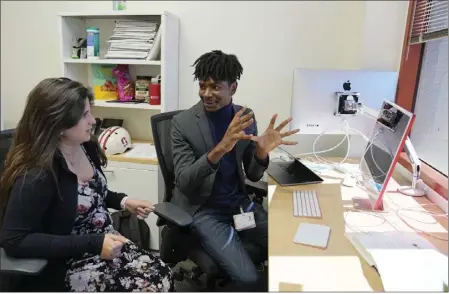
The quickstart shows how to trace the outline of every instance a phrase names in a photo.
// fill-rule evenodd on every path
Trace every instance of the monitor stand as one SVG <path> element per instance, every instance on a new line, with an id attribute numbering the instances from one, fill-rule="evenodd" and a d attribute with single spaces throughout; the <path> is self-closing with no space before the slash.
<path id="1" fill-rule="evenodd" d="M 353 197 L 352 199 L 353 207 L 354 209 L 368 212 L 373 212 L 386 213 L 387 211 L 383 205 L 383 203 L 381 207 L 376 207 L 376 209 L 369 198 L 356 197 Z"/>
<path id="2" fill-rule="evenodd" d="M 397 189 L 397 191 L 400 193 L 407 196 L 416 197 L 422 197 L 426 195 L 425 191 L 424 191 L 420 189 L 414 188 L 411 186 L 402 186 Z"/>

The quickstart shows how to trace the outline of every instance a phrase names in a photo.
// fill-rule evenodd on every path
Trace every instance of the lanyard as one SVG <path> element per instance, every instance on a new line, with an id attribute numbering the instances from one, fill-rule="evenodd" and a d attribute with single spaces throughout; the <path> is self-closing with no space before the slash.
<path id="1" fill-rule="evenodd" d="M 253 208 L 254 204 L 254 202 L 251 202 L 249 206 L 246 208 L 246 212 L 248 212 Z M 240 211 L 243 215 L 244 212 L 243 208 L 244 207 L 240 206 Z"/>

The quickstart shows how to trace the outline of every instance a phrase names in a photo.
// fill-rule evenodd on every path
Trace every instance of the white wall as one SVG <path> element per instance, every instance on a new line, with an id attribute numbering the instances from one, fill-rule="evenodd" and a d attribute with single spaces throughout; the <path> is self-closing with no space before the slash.
<path id="1" fill-rule="evenodd" d="M 408 1 L 365 1 L 365 6 L 363 40 L 363 44 L 361 50 L 361 62 L 360 66 L 365 69 L 380 70 L 399 70 L 403 41 L 408 10 Z"/>
<path id="2" fill-rule="evenodd" d="M 374 68 L 388 70 L 398 70 L 407 12 L 408 1 L 381 1 L 376 3 L 369 1 L 253 1 L 204 1 L 130 1 L 128 5 L 128 11 L 169 11 L 180 17 L 180 108 L 186 108 L 198 101 L 197 87 L 193 80 L 191 63 L 202 54 L 213 49 L 220 49 L 238 56 L 244 68 L 244 73 L 234 100 L 238 103 L 245 104 L 254 109 L 261 129 L 265 128 L 271 115 L 276 111 L 282 117 L 287 117 L 290 113 L 293 69 L 298 67 L 351 69 Z M 88 11 L 92 10 L 112 11 L 112 1 L 39 1 L 34 2 L 20 1 L 1 1 L 1 95 L 6 128 L 15 126 L 22 112 L 27 94 L 33 86 L 43 78 L 60 75 L 57 22 L 57 12 Z"/>

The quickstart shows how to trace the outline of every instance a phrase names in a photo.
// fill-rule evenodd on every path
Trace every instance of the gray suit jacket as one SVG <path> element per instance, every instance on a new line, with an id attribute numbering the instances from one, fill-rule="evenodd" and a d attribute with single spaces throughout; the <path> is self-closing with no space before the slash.
<path id="1" fill-rule="evenodd" d="M 175 190 L 171 202 L 180 207 L 192 215 L 204 204 L 211 195 L 215 179 L 216 171 L 210 165 L 207 159 L 207 154 L 215 147 L 207 116 L 203 107 L 202 100 L 199 103 L 187 110 L 180 113 L 173 118 L 171 135 L 172 143 L 172 150 L 175 178 Z M 235 146 L 235 150 L 238 172 L 242 188 L 245 189 L 245 175 L 251 181 L 256 182 L 260 180 L 268 165 L 255 158 L 256 143 L 249 140 L 239 140 Z M 252 126 L 248 128 L 255 135 L 257 135 L 257 126 L 255 118 Z M 235 113 L 243 107 L 235 105 Z M 249 107 L 245 113 L 251 112 Z"/>

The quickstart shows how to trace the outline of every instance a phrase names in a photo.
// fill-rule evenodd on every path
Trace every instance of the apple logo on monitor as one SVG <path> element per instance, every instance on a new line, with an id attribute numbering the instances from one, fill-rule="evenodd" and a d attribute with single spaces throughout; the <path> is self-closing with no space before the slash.
<path id="1" fill-rule="evenodd" d="M 346 91 L 350 91 L 351 89 L 351 83 L 348 79 L 347 81 L 343 83 L 343 89 Z"/>

